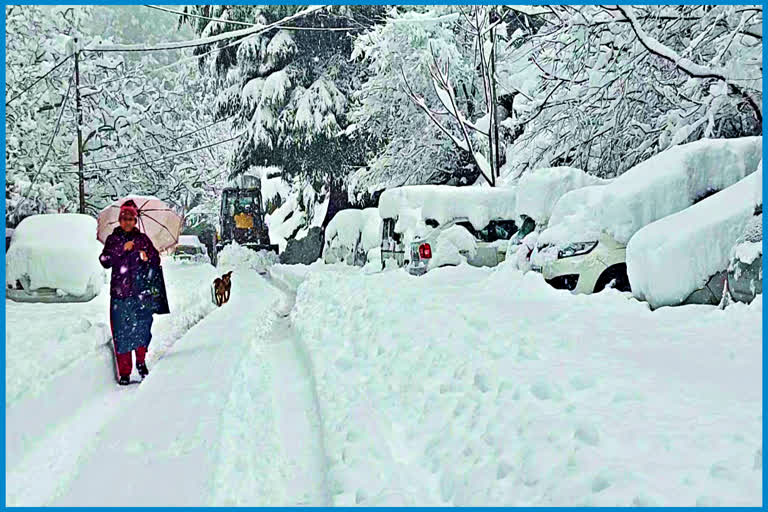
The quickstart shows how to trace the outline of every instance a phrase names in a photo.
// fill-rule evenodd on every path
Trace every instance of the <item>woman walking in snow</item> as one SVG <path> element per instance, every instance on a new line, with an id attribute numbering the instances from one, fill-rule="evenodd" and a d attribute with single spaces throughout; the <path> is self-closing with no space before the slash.
<path id="1" fill-rule="evenodd" d="M 136 368 L 143 379 L 148 374 L 145 357 L 151 338 L 152 315 L 157 311 L 156 297 L 147 292 L 146 282 L 151 281 L 152 272 L 160 272 L 160 257 L 150 238 L 137 229 L 138 210 L 134 201 L 129 200 L 120 207 L 119 224 L 107 238 L 99 261 L 103 267 L 112 269 L 110 291 L 110 320 L 120 385 L 129 385 L 132 368 L 132 351 L 136 351 Z M 161 289 L 161 295 L 165 297 L 165 290 Z"/>

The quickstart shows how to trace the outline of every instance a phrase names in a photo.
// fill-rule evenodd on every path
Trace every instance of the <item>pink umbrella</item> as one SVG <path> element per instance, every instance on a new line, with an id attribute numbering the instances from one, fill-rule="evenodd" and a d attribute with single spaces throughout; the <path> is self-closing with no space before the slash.
<path id="1" fill-rule="evenodd" d="M 137 225 L 140 231 L 146 234 L 151 240 L 157 250 L 162 251 L 176 245 L 178 241 L 184 222 L 183 218 L 164 202 L 155 197 L 130 195 L 118 200 L 104 209 L 98 216 L 97 239 L 103 243 L 119 223 L 119 214 L 121 206 L 130 199 L 134 201 L 138 208 L 138 214 Z"/>

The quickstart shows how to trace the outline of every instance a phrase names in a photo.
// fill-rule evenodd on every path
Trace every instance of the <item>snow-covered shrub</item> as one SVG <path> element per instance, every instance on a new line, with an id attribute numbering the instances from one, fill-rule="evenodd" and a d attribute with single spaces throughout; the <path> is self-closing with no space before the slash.
<path id="1" fill-rule="evenodd" d="M 15 230 L 13 237 L 13 243 L 6 255 L 6 284 L 16 287 L 16 281 L 20 282 L 25 290 L 34 290 L 42 288 L 53 288 L 66 295 L 81 296 L 91 293 L 99 293 L 105 280 L 105 272 L 98 260 L 103 247 L 96 238 L 97 226 L 96 219 L 82 214 L 46 214 L 30 216 L 24 219 Z"/>
<path id="2" fill-rule="evenodd" d="M 510 261 L 513 266 L 521 271 L 526 272 L 531 269 L 531 265 L 530 258 L 536 246 L 539 237 L 539 233 L 535 231 L 525 236 L 521 241 L 519 245 L 509 245 L 505 261 Z"/>
<path id="3" fill-rule="evenodd" d="M 627 247 L 627 269 L 634 296 L 642 300 L 646 300 L 654 307 L 680 304 L 695 290 L 704 286 L 712 275 L 728 268 L 733 248 L 753 214 L 755 207 L 753 192 L 758 180 L 758 173 L 753 173 L 730 187 L 680 212 L 661 219 L 639 230 L 631 239 Z"/>

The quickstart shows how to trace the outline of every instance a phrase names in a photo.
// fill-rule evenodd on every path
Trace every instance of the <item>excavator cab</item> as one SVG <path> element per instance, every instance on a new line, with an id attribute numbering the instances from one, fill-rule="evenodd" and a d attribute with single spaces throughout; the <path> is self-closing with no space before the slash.
<path id="1" fill-rule="evenodd" d="M 278 252 L 278 246 L 270 243 L 268 229 L 264 221 L 264 215 L 261 203 L 261 192 L 259 187 L 239 188 L 233 187 L 224 189 L 222 196 L 220 219 L 220 228 L 216 248 L 217 253 L 232 241 L 256 251 L 267 250 Z"/>

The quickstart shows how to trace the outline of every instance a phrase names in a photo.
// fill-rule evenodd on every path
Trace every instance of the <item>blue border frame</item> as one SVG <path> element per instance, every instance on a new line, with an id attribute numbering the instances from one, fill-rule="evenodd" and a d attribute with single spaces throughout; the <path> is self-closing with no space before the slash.
<path id="1" fill-rule="evenodd" d="M 407 1 L 397 3 L 401 5 L 478 4 L 489 5 L 499 2 L 469 2 L 463 1 L 451 2 L 444 0 L 429 2 L 417 2 Z M 37 2 L 27 1 L 9 2 L 5 1 L 5 5 L 13 4 L 24 5 L 57 5 L 70 4 L 67 2 L 41 1 Z M 587 5 L 592 4 L 596 2 L 574 1 L 572 2 L 530 2 L 526 4 L 512 2 L 512 4 L 527 5 L 545 5 L 554 4 Z M 335 5 L 386 5 L 382 2 L 374 2 L 353 0 L 344 2 L 333 1 L 328 3 Z M 642 5 L 687 5 L 708 4 L 707 2 L 643 2 Z M 4 342 L 2 352 L 2 366 L 3 378 L 1 386 L 4 396 L 6 384 L 6 346 Z M 117 1 L 112 0 L 90 5 L 142 5 L 134 1 Z M 308 2 L 274 2 L 268 1 L 263 4 L 290 5 L 308 5 Z M 6 482 L 5 477 L 2 482 L 2 498 L 3 508 L 6 509 Z M 749 4 L 749 2 L 739 2 L 731 0 L 717 3 L 719 5 L 738 5 Z M 765 489 L 766 477 L 763 471 L 762 501 L 765 508 Z M 5 409 L 3 409 L 3 420 L 2 425 L 3 439 L 5 439 L 6 424 L 5 419 Z M 763 334 L 763 369 L 766 368 L 765 339 Z M 5 308 L 5 303 L 2 304 L 3 311 L 2 324 L 4 334 L 6 321 Z M 765 379 L 763 370 L 763 411 L 765 408 Z M 178 2 L 167 2 L 160 5 L 188 5 Z M 2 139 L 6 140 L 6 130 L 4 122 L 2 128 Z M 5 9 L 2 14 L 3 26 L 3 35 L 5 35 Z M 81 510 L 82 508 L 63 507 L 59 510 Z M 207 510 L 206 507 L 187 508 L 187 510 Z M 2 464 L 5 474 L 6 466 L 5 455 L 2 457 Z M 768 55 L 768 53 L 763 46 L 763 63 Z M 2 174 L 5 179 L 6 169 L 4 160 L 2 168 Z M 558 508 L 546 507 L 536 510 L 559 510 Z M 1 198 L 4 211 L 6 204 L 5 194 Z M 764 320 L 767 306 L 764 302 L 762 314 Z M 5 85 L 5 66 L 1 72 L 3 81 Z M 85 5 L 89 3 L 73 2 L 69 5 Z M 763 95 L 762 107 L 765 112 L 766 99 Z M 279 507 L 278 510 L 295 510 L 295 508 Z M 763 161 L 768 152 L 763 145 Z M 6 55 L 5 44 L 2 50 L 3 61 Z M 237 1 L 231 3 L 245 5 L 250 3 Z M 767 267 L 764 257 L 763 262 L 763 270 L 764 274 Z M 763 426 L 762 437 L 765 446 L 765 430 Z M 241 509 L 232 507 L 217 507 L 233 510 Z M 763 182 L 763 197 L 766 192 L 766 184 Z M 162 507 L 147 507 L 147 509 L 165 509 Z M 5 259 L 3 259 L 2 267 L 5 274 Z M 5 104 L 1 109 L 5 119 Z M 766 230 L 765 225 L 762 231 L 765 239 Z M 434 508 L 425 508 L 422 510 L 441 510 Z M 398 510 L 387 507 L 380 510 Z M 764 125 L 763 136 L 767 132 Z M 493 507 L 488 509 L 499 509 L 499 507 Z M 3 454 L 6 452 L 4 444 Z M 583 509 L 585 507 L 573 507 Z"/>

